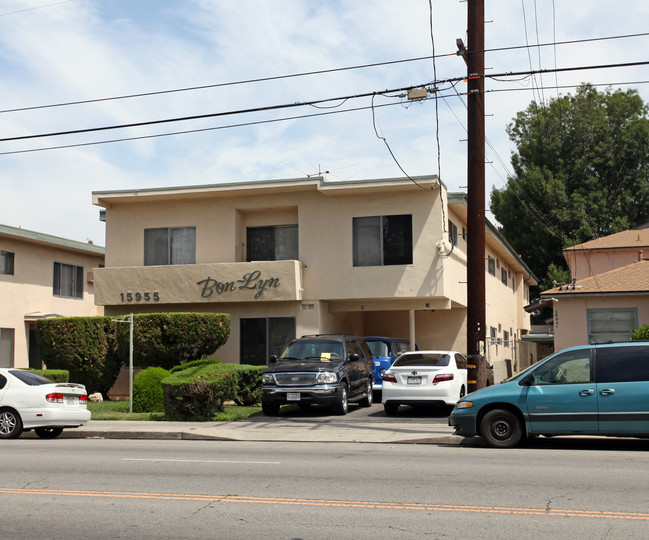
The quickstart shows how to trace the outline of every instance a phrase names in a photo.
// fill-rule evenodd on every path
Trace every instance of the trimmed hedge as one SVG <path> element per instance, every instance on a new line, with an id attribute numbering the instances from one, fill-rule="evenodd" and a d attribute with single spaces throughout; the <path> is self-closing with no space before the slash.
<path id="1" fill-rule="evenodd" d="M 256 366 L 243 364 L 236 366 L 237 370 L 237 394 L 234 400 L 238 405 L 247 406 L 251 406 L 261 402 L 262 390 L 262 380 L 263 374 L 266 370 L 266 366 Z"/>
<path id="2" fill-rule="evenodd" d="M 174 366 L 170 371 L 171 373 L 175 373 L 183 370 L 214 363 L 218 364 L 222 363 L 220 359 L 198 359 L 200 360 L 195 360 L 187 362 L 181 365 Z"/>
<path id="3" fill-rule="evenodd" d="M 38 370 L 29 368 L 29 371 L 36 373 L 48 378 L 57 383 L 69 383 L 69 372 L 66 370 L 60 370 L 48 369 Z"/>
<path id="4" fill-rule="evenodd" d="M 217 412 L 223 412 L 224 403 L 235 396 L 237 385 L 237 379 L 236 366 L 231 364 L 212 363 L 205 365 L 192 367 L 173 373 L 161 381 L 163 390 L 165 415 L 171 419 L 203 421 L 211 421 Z"/>
<path id="5" fill-rule="evenodd" d="M 150 367 L 138 372 L 133 381 L 133 401 L 132 406 L 133 412 L 164 412 L 164 399 L 161 382 L 165 378 L 170 375 L 169 371 L 160 367 Z"/>

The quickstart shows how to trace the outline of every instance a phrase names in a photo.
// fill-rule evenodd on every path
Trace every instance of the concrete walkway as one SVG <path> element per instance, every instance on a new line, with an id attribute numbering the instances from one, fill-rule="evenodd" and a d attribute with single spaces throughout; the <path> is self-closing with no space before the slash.
<path id="1" fill-rule="evenodd" d="M 397 418 L 389 421 L 373 422 L 349 420 L 348 417 L 290 418 L 260 416 L 234 422 L 96 421 L 90 421 L 84 427 L 64 430 L 61 438 L 165 439 L 172 440 L 258 441 L 289 442 L 364 442 L 368 443 L 470 445 L 482 444 L 479 438 L 466 439 L 453 434 L 453 428 L 438 422 L 414 421 L 401 421 Z M 32 431 L 23 433 L 23 437 L 37 437 Z"/>

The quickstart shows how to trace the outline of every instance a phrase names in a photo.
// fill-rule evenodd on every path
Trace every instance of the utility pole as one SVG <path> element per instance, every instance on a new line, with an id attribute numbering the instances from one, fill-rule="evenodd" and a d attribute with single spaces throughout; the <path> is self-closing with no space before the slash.
<path id="1" fill-rule="evenodd" d="M 468 391 L 473 391 L 486 386 L 485 344 L 486 336 L 485 254 L 485 134 L 484 111 L 484 0 L 468 0 L 468 38 L 467 49 L 464 54 L 467 65 L 468 111 L 468 164 L 467 168 L 468 178 L 467 261 L 467 353 L 470 366 L 468 372 L 469 386 Z"/>

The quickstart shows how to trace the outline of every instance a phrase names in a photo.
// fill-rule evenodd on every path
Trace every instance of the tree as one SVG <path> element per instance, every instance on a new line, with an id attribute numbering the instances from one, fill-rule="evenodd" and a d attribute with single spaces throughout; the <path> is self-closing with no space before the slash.
<path id="1" fill-rule="evenodd" d="M 649 128 L 648 109 L 635 90 L 600 92 L 589 85 L 581 85 L 575 94 L 551 99 L 547 106 L 532 102 L 527 109 L 517 114 L 506 130 L 518 149 L 512 156 L 513 177 L 509 178 L 505 188 L 492 190 L 490 210 L 501 225 L 501 231 L 537 276 L 546 277 L 551 264 L 553 274 L 566 267 L 562 254 L 564 248 L 618 232 L 649 221 Z M 544 289 L 552 285 L 547 278 Z"/>

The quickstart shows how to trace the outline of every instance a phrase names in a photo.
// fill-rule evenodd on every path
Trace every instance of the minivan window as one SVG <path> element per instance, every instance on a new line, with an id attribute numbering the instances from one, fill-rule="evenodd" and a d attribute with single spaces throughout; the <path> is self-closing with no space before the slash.
<path id="1" fill-rule="evenodd" d="M 590 357 L 590 349 L 571 351 L 558 355 L 544 364 L 533 373 L 534 381 L 534 385 L 555 384 L 582 383 L 591 382 Z"/>
<path id="2" fill-rule="evenodd" d="M 601 348 L 596 350 L 596 360 L 597 382 L 618 382 L 649 381 L 649 346 L 626 346 L 624 347 L 611 347 Z"/>

